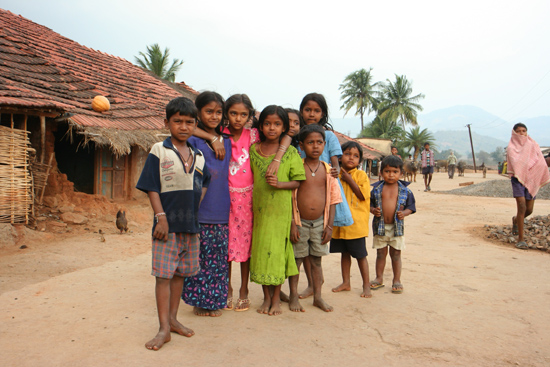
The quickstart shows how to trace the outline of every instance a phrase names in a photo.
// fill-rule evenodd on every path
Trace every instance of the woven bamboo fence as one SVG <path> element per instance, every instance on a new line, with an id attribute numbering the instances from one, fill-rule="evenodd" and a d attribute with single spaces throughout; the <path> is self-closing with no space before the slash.
<path id="1" fill-rule="evenodd" d="M 0 223 L 22 223 L 29 224 L 32 220 L 33 198 L 33 185 L 31 173 L 29 169 L 29 163 L 28 150 L 30 146 L 30 142 L 28 138 L 29 131 L 16 129 L 0 126 Z"/>

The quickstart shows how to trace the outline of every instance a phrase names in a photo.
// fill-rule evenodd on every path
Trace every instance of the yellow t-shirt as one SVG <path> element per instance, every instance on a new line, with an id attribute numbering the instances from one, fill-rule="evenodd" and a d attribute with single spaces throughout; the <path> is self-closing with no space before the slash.
<path id="1" fill-rule="evenodd" d="M 352 190 L 349 184 L 341 180 L 347 202 L 350 208 L 354 222 L 351 226 L 341 227 L 334 227 L 332 237 L 336 239 L 355 239 L 368 236 L 369 232 L 370 197 L 370 190 L 371 192 L 370 181 L 365 171 L 354 169 L 349 172 L 353 179 L 359 187 L 365 199 L 365 200 L 359 200 Z"/>

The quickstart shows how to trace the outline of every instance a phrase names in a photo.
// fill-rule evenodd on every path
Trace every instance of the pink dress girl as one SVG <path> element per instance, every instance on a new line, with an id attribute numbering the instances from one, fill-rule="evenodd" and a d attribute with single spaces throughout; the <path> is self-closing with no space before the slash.
<path id="1" fill-rule="evenodd" d="M 250 167 L 249 150 L 250 146 L 260 141 L 258 131 L 254 128 L 248 128 L 244 127 L 240 138 L 236 141 L 230 138 L 232 145 L 231 160 L 229 164 L 229 184 L 230 200 L 228 261 L 245 262 L 250 258 L 253 221 L 252 195 L 253 191 L 253 174 Z M 226 132 L 231 133 L 227 129 Z"/>

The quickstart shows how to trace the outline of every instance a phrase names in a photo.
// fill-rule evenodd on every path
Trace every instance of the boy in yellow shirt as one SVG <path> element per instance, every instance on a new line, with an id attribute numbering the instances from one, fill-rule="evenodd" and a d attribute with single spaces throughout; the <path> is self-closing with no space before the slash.
<path id="1" fill-rule="evenodd" d="M 356 141 L 349 141 L 342 145 L 341 169 L 340 176 L 345 196 L 351 211 L 354 222 L 352 225 L 344 227 L 334 227 L 330 248 L 330 253 L 341 253 L 342 284 L 332 289 L 333 292 L 350 291 L 351 287 L 350 281 L 351 257 L 356 258 L 363 281 L 363 290 L 361 297 L 368 298 L 372 297 L 369 278 L 369 271 L 365 237 L 368 237 L 369 227 L 370 201 L 370 182 L 366 172 L 357 169 L 363 158 L 363 152 L 361 147 Z"/>

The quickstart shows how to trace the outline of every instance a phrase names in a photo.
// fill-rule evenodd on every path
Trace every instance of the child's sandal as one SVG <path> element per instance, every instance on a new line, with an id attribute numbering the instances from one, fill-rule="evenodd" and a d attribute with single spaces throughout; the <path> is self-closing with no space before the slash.
<path id="1" fill-rule="evenodd" d="M 228 310 L 232 310 L 233 308 L 233 301 L 232 297 L 228 297 L 226 307 L 223 309 Z"/>

